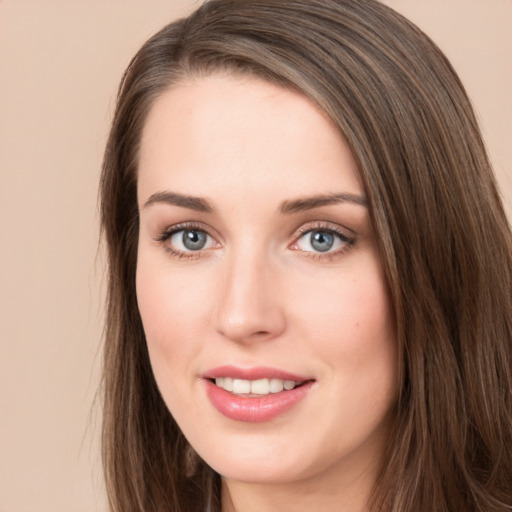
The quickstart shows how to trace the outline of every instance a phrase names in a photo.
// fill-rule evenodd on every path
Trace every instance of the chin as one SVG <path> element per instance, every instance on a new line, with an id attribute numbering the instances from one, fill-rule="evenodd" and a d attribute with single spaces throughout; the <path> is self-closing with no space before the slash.
<path id="1" fill-rule="evenodd" d="M 223 477 L 227 479 L 256 484 L 265 484 L 288 483 L 294 480 L 299 480 L 305 477 L 307 473 L 306 469 L 303 465 L 306 460 L 300 458 L 295 446 L 287 450 L 282 442 L 279 450 L 273 449 L 271 445 L 262 446 L 258 443 L 246 443 L 242 446 L 234 443 L 223 444 L 212 441 L 208 447 L 199 447 L 195 449 L 202 459 L 214 470 Z M 215 449 L 211 448 L 215 445 Z"/>

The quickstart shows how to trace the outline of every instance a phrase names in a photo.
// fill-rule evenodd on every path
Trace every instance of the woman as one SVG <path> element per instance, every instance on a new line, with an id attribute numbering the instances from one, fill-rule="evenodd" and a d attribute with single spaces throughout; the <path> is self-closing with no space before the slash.
<path id="1" fill-rule="evenodd" d="M 457 76 L 437 47 L 411 23 L 375 0 L 211 0 L 186 19 L 165 27 L 142 47 L 125 73 L 106 151 L 101 188 L 102 224 L 109 255 L 109 288 L 104 371 L 104 464 L 112 511 L 292 510 L 381 511 L 512 511 L 512 369 L 511 236 L 471 106 Z"/>

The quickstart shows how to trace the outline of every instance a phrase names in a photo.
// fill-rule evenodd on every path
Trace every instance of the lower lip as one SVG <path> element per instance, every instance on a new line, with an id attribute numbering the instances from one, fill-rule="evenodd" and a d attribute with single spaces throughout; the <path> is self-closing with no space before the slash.
<path id="1" fill-rule="evenodd" d="M 292 390 L 252 397 L 248 397 L 235 395 L 219 387 L 209 380 L 205 380 L 208 398 L 217 410 L 226 417 L 236 421 L 245 422 L 265 422 L 273 419 L 289 410 L 300 402 L 312 388 L 313 381 L 307 382 Z"/>

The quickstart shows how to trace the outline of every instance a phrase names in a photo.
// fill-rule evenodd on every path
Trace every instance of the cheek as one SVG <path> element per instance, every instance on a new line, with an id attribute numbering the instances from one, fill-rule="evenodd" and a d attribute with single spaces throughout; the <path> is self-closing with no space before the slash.
<path id="1" fill-rule="evenodd" d="M 334 274 L 324 279 L 315 281 L 315 286 L 311 287 L 311 282 L 306 280 L 300 287 L 308 291 L 294 298 L 295 317 L 302 320 L 304 328 L 308 330 L 309 337 L 322 340 L 326 348 L 335 352 L 346 348 L 347 352 L 356 354 L 367 350 L 371 350 L 380 345 L 394 345 L 395 336 L 394 317 L 387 288 L 377 266 L 371 260 L 366 264 L 361 264 L 359 272 L 351 268 L 343 274 Z"/>
<path id="2" fill-rule="evenodd" d="M 191 402 L 199 404 L 205 397 L 194 395 L 199 371 L 196 365 L 203 348 L 205 327 L 210 321 L 209 304 L 208 299 L 211 295 L 211 290 L 205 290 L 206 279 L 195 274 L 196 280 L 179 269 L 170 269 L 165 265 L 158 266 L 152 261 L 147 262 L 139 257 L 136 280 L 137 298 L 145 334 L 152 371 L 161 395 L 167 407 L 184 432 L 190 435 L 204 427 L 204 420 L 201 407 L 190 407 Z"/>
<path id="3" fill-rule="evenodd" d="M 197 325 L 197 320 L 202 316 L 207 305 L 207 299 L 210 295 L 209 281 L 203 273 L 185 268 L 171 268 L 165 261 L 166 256 L 159 255 L 155 256 L 148 248 L 141 248 L 139 252 L 136 279 L 137 298 L 147 337 L 154 339 L 171 335 L 175 332 L 192 329 Z"/>
<path id="4" fill-rule="evenodd" d="M 323 280 L 314 287 L 311 292 L 296 300 L 296 318 L 302 318 L 303 338 L 309 341 L 311 351 L 328 363 L 326 375 L 329 380 L 334 383 L 332 400 L 338 400 L 341 395 L 339 390 L 344 390 L 343 397 L 344 404 L 340 410 L 347 409 L 347 400 L 351 402 L 355 411 L 365 403 L 379 406 L 373 410 L 380 414 L 392 403 L 397 392 L 397 382 L 398 355 L 394 314 L 386 284 L 378 266 L 372 259 L 363 263 L 358 269 L 350 268 L 346 274 Z M 374 413 L 369 408 L 367 412 L 370 416 Z"/>
<path id="5" fill-rule="evenodd" d="M 137 298 L 153 370 L 159 384 L 163 376 L 175 374 L 185 368 L 184 362 L 192 358 L 199 349 L 197 345 L 198 335 L 201 324 L 200 317 L 208 317 L 204 313 L 204 291 L 195 286 L 178 271 L 172 272 L 165 268 L 161 269 L 154 265 L 146 264 L 143 259 L 138 265 L 136 285 L 137 289 Z"/>

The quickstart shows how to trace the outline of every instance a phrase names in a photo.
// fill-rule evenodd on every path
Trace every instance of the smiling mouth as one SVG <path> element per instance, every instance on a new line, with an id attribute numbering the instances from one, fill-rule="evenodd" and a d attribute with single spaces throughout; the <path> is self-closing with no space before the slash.
<path id="1" fill-rule="evenodd" d="M 249 380 L 226 377 L 218 377 L 211 380 L 215 385 L 237 396 L 250 397 L 258 397 L 271 394 L 280 393 L 284 391 L 290 391 L 304 384 L 306 381 L 285 380 L 276 378 L 266 378 L 254 380 Z"/>
<path id="2" fill-rule="evenodd" d="M 253 423 L 270 421 L 297 406 L 311 392 L 317 380 L 269 367 L 242 368 L 231 366 L 225 366 L 210 370 L 202 379 L 206 386 L 206 393 L 212 404 L 223 416 L 235 421 Z"/>

